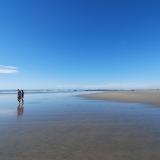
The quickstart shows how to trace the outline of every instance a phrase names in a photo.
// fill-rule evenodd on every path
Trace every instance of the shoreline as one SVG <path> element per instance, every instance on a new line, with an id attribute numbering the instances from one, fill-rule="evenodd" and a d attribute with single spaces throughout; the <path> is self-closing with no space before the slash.
<path id="1" fill-rule="evenodd" d="M 155 105 L 160 107 L 160 90 L 136 90 L 126 91 L 122 90 L 124 91 L 112 91 L 100 93 L 89 94 L 81 95 L 81 97 L 88 98 L 88 99 L 103 100 L 107 100 L 123 102 L 136 103 L 143 103 L 148 104 Z"/>

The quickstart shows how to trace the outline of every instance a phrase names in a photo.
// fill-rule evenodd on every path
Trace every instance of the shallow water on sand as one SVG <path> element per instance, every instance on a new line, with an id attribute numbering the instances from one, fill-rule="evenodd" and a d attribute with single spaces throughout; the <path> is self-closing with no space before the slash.
<path id="1" fill-rule="evenodd" d="M 160 159 L 160 129 L 159 125 L 160 119 L 160 109 L 149 105 L 134 103 L 121 103 L 108 101 L 94 100 L 90 100 L 76 96 L 77 93 L 48 93 L 44 94 L 25 94 L 25 101 L 23 107 L 18 107 L 15 94 L 7 95 L 0 95 L 0 159 L 3 160 L 39 159 L 37 160 L 52 159 L 57 160 L 61 159 L 76 160 L 125 160 L 123 159 L 132 160 L 141 160 Z"/>

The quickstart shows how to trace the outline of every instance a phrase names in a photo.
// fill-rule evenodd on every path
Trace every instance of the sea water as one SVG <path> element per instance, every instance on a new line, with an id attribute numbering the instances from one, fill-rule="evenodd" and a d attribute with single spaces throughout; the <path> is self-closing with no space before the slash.
<path id="1" fill-rule="evenodd" d="M 160 129 L 159 125 L 160 119 L 160 108 L 149 105 L 134 103 L 122 103 L 110 101 L 92 100 L 80 97 L 78 95 L 90 92 L 49 92 L 36 93 L 30 92 L 24 96 L 24 104 L 18 104 L 16 92 L 11 94 L 6 93 L 4 94 L 0 93 L 0 159 L 10 159 L 14 160 L 29 159 L 52 159 L 57 160 L 61 159 L 76 160 L 89 159 L 96 160 L 113 159 L 118 160 L 131 159 L 141 160 L 160 159 Z"/>

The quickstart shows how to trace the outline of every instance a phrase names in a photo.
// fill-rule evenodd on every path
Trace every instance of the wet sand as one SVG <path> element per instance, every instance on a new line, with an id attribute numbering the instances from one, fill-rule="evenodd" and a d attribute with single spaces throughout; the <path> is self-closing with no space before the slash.
<path id="1" fill-rule="evenodd" d="M 142 103 L 143 103 L 155 105 L 160 107 L 160 90 L 135 90 L 133 91 L 114 91 L 99 93 L 94 94 L 90 94 L 82 95 L 84 97 L 92 99 L 107 100 L 115 101 L 126 102 L 132 102 L 137 103 L 135 102 Z"/>
<path id="2" fill-rule="evenodd" d="M 81 98 L 71 94 L 69 95 L 60 93 L 62 94 L 25 94 L 25 102 L 23 106 L 23 112 L 19 111 L 19 107 L 16 101 L 14 101 L 14 95 L 0 96 L 0 159 L 25 160 L 31 159 L 32 160 L 48 160 L 52 159 L 57 160 L 126 160 L 152 160 L 150 159 L 159 160 L 160 158 L 160 129 L 159 125 L 160 119 L 160 108 L 153 107 L 149 105 L 134 103 L 118 103 L 120 102 L 90 100 L 85 98 Z"/>

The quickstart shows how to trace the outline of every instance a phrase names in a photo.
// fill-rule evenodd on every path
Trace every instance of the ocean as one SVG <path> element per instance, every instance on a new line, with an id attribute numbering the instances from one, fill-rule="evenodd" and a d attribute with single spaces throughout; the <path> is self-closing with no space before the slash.
<path id="1" fill-rule="evenodd" d="M 32 93 L 57 93 L 61 92 L 59 93 L 66 92 L 77 92 L 75 91 L 82 92 L 86 90 L 80 90 L 82 89 L 77 90 L 69 89 L 54 89 L 50 90 L 44 89 L 39 89 L 37 90 L 34 89 L 30 90 L 24 90 L 25 94 Z M 0 90 L 0 94 L 17 94 L 17 90 Z"/>

